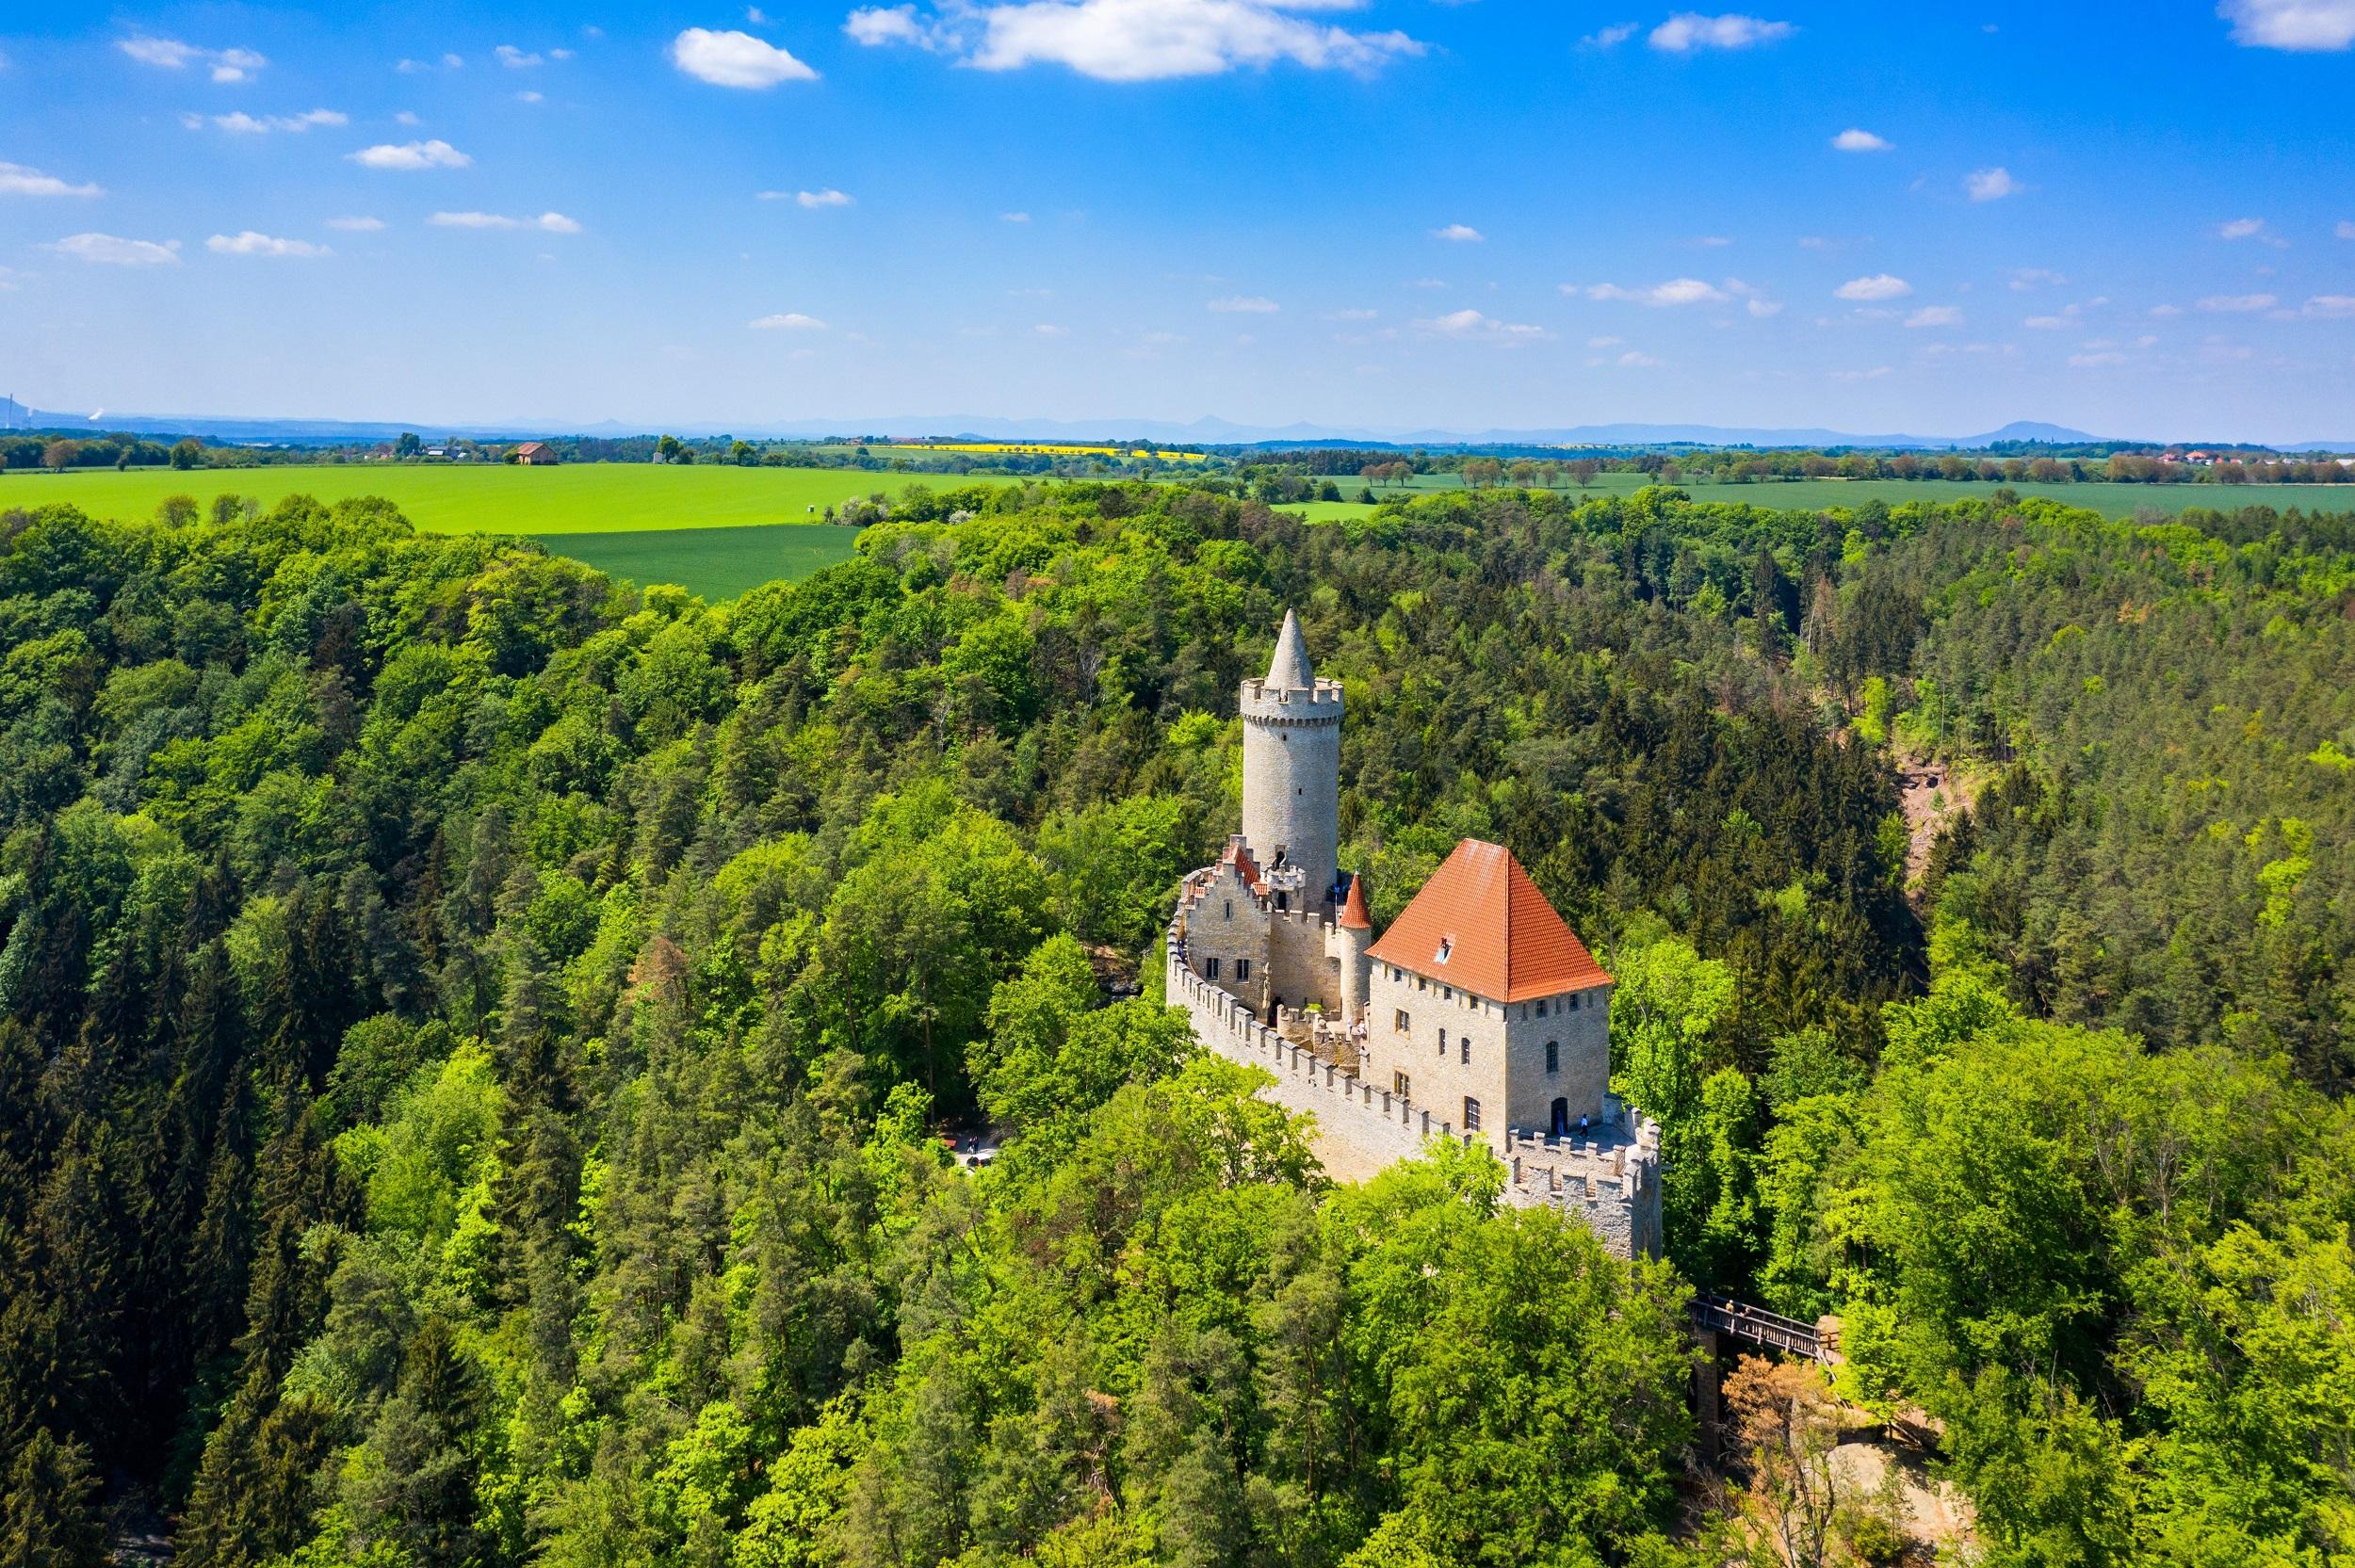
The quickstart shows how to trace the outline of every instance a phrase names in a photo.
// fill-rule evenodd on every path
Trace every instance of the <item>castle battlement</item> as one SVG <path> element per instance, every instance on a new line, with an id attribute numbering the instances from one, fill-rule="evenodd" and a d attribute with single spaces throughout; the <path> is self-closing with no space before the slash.
<path id="1" fill-rule="evenodd" d="M 1182 961 L 1182 929 L 1174 922 L 1167 934 L 1165 981 L 1169 1003 L 1185 1008 L 1198 1042 L 1226 1059 L 1266 1071 L 1276 1080 L 1264 1096 L 1289 1111 L 1314 1118 L 1314 1145 L 1328 1172 L 1343 1180 L 1367 1180 L 1392 1163 L 1421 1156 L 1435 1138 L 1467 1148 L 1486 1145 L 1505 1168 L 1504 1203 L 1517 1207 L 1551 1207 L 1583 1220 L 1619 1256 L 1656 1255 L 1660 1247 L 1660 1129 L 1609 1098 L 1604 1119 L 1580 1139 L 1541 1136 L 1524 1128 L 1475 1133 L 1455 1126 L 1445 1113 L 1365 1080 L 1328 1052 L 1269 1026 L 1238 998 L 1199 976 Z"/>

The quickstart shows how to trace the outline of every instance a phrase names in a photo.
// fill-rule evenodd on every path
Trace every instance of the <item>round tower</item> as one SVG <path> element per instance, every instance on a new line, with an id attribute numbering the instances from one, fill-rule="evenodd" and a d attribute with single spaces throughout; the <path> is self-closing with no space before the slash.
<path id="1" fill-rule="evenodd" d="M 1299 898 L 1309 911 L 1329 911 L 1338 876 L 1338 788 L 1343 697 L 1340 684 L 1316 678 L 1295 616 L 1288 609 L 1266 679 L 1242 682 L 1239 707 L 1244 723 L 1242 828 L 1244 837 L 1275 887 L 1277 864 L 1300 871 Z"/>
<path id="2" fill-rule="evenodd" d="M 1362 1022 L 1368 996 L 1370 974 L 1369 951 L 1374 935 L 1367 900 L 1365 876 L 1361 873 L 1351 875 L 1347 895 L 1334 924 L 1340 966 L 1340 991 L 1343 1025 L 1352 1026 Z"/>

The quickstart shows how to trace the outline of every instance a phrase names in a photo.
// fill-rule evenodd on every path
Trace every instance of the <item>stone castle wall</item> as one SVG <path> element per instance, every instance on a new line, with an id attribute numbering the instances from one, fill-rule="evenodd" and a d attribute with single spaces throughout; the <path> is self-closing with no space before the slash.
<path id="1" fill-rule="evenodd" d="M 1485 1141 L 1506 1167 L 1505 1203 L 1521 1207 L 1551 1206 L 1583 1220 L 1619 1257 L 1657 1256 L 1661 1247 L 1659 1128 L 1609 1100 L 1606 1120 L 1586 1140 L 1542 1138 L 1507 1129 L 1468 1135 L 1448 1117 L 1350 1073 L 1259 1022 L 1246 1007 L 1179 962 L 1178 933 L 1172 928 L 1165 972 L 1167 1000 L 1186 1010 L 1197 1041 L 1227 1059 L 1265 1070 L 1276 1080 L 1262 1095 L 1288 1111 L 1315 1118 L 1314 1148 L 1329 1174 L 1345 1181 L 1365 1181 L 1393 1162 L 1419 1156 L 1431 1138 L 1449 1138 L 1464 1147 Z"/>
<path id="2" fill-rule="evenodd" d="M 1255 680 L 1244 682 L 1239 710 L 1243 722 L 1243 768 L 1242 834 L 1267 870 L 1280 848 L 1288 863 L 1306 872 L 1305 893 L 1311 910 L 1321 906 L 1337 877 L 1339 787 L 1343 697 L 1338 684 L 1320 680 L 1308 690 L 1283 690 Z"/>

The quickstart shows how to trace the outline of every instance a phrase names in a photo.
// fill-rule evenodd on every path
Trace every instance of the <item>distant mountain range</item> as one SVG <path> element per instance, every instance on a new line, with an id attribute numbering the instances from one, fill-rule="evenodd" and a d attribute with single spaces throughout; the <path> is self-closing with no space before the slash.
<path id="1" fill-rule="evenodd" d="M 972 415 L 907 415 L 858 420 L 796 420 L 722 425 L 700 423 L 649 426 L 608 420 L 586 426 L 531 420 L 362 422 L 309 419 L 62 412 L 14 406 L 6 410 L 10 424 L 44 428 L 93 428 L 153 434 L 192 434 L 230 443 L 321 445 L 390 440 L 408 430 L 430 438 L 458 436 L 506 440 L 554 436 L 625 437 L 667 431 L 685 437 L 726 435 L 771 439 L 871 436 L 1083 442 L 1146 440 L 1164 445 L 1363 445 L 1405 447 L 1700 445 L 1724 446 L 1975 449 L 2001 443 L 2081 444 L 2108 438 L 2053 424 L 2019 420 L 1993 430 L 1973 435 L 1861 434 L 1817 428 L 1765 428 L 1632 423 L 1470 430 L 1321 426 L 1304 423 L 1271 428 L 1206 417 L 1187 423 L 1150 419 L 1050 420 Z M 2275 447 L 2285 452 L 2355 449 L 2355 443 L 2312 441 Z"/>

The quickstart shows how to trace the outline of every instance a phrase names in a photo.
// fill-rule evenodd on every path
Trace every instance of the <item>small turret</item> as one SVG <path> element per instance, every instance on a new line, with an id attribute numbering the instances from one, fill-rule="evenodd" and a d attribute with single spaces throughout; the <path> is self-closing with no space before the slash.
<path id="1" fill-rule="evenodd" d="M 1371 963 L 1367 955 L 1372 942 L 1373 930 L 1365 893 L 1366 880 L 1362 873 L 1353 873 L 1350 880 L 1348 891 L 1335 923 L 1335 939 L 1340 963 L 1340 991 L 1343 1025 L 1356 1026 L 1362 1022 L 1369 988 Z"/>
<path id="2" fill-rule="evenodd" d="M 1312 667 L 1295 613 L 1288 607 L 1280 629 L 1264 686 L 1270 690 L 1291 691 L 1312 691 L 1315 684 Z"/>

